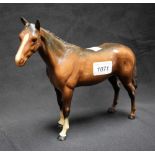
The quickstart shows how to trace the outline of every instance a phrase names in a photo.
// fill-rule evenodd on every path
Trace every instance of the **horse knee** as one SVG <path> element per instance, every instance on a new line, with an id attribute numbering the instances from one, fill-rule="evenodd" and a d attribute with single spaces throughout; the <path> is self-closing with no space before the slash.
<path id="1" fill-rule="evenodd" d="M 70 107 L 66 106 L 67 107 L 63 107 L 63 110 L 64 118 L 67 118 L 69 116 L 70 112 Z"/>

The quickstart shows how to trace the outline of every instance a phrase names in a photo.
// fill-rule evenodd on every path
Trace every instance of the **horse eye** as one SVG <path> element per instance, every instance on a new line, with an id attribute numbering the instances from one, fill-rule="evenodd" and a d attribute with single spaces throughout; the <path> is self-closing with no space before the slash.
<path id="1" fill-rule="evenodd" d="M 37 38 L 33 38 L 32 41 L 34 44 L 37 40 Z"/>

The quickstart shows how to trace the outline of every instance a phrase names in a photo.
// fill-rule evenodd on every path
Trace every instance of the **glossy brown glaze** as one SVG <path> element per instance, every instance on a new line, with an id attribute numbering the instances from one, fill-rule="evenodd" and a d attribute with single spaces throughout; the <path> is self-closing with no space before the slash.
<path id="1" fill-rule="evenodd" d="M 108 110 L 108 112 L 115 112 L 115 108 L 117 104 L 118 95 L 120 90 L 119 81 L 121 81 L 128 93 L 131 100 L 131 111 L 129 116 L 130 120 L 135 118 L 135 113 L 136 109 L 135 104 L 135 95 L 136 83 L 135 79 L 136 73 L 136 59 L 134 54 L 132 50 L 126 46 L 120 44 L 114 43 L 104 43 L 97 47 L 100 50 L 96 51 L 80 47 L 66 42 L 57 37 L 52 33 L 40 27 L 39 21 L 36 21 L 36 24 L 29 23 L 25 18 L 20 18 L 25 26 L 23 31 L 19 35 L 21 42 L 20 47 L 16 55 L 15 61 L 17 66 L 23 66 L 27 61 L 30 56 L 34 53 L 38 51 L 40 55 L 46 64 L 47 72 L 48 77 L 55 89 L 60 110 L 60 119 L 58 123 L 62 126 L 62 130 L 59 135 L 59 140 L 64 140 L 66 137 L 66 133 L 69 128 L 69 119 L 68 121 L 70 110 L 71 102 L 73 94 L 74 88 L 78 86 L 83 86 L 96 84 L 106 79 L 111 83 L 114 89 L 114 98 L 112 106 Z M 110 74 L 96 75 L 93 74 L 93 66 L 94 62 L 104 62 L 108 61 L 112 62 L 112 70 Z"/>

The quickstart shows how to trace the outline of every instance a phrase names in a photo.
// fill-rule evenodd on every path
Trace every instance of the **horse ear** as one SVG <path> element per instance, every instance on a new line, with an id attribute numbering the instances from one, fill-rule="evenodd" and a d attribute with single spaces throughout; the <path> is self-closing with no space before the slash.
<path id="1" fill-rule="evenodd" d="M 36 20 L 35 27 L 36 29 L 40 31 L 40 24 L 39 20 Z"/>
<path id="2" fill-rule="evenodd" d="M 22 23 L 25 25 L 28 23 L 30 23 L 23 17 L 20 18 Z"/>

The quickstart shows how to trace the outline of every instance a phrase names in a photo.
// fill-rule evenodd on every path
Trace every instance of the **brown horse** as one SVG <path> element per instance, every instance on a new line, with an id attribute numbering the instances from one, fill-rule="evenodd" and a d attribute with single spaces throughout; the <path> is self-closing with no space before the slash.
<path id="1" fill-rule="evenodd" d="M 136 59 L 134 54 L 131 49 L 123 45 L 115 43 L 105 43 L 97 47 L 87 48 L 82 48 L 78 46 L 65 42 L 56 36 L 52 33 L 40 27 L 40 22 L 37 20 L 35 24 L 29 23 L 25 18 L 21 18 L 22 23 L 25 25 L 24 29 L 19 35 L 20 41 L 21 39 L 21 44 L 15 58 L 16 66 L 23 66 L 31 55 L 37 51 L 39 51 L 39 53 L 46 65 L 47 76 L 51 82 L 55 89 L 58 103 L 60 108 L 60 119 L 57 123 L 63 128 L 59 134 L 58 139 L 62 141 L 66 139 L 66 134 L 69 127 L 69 115 L 70 111 L 71 101 L 73 94 L 74 88 L 78 86 L 91 85 L 101 82 L 107 78 L 111 84 L 114 90 L 114 98 L 112 106 L 107 111 L 112 113 L 116 111 L 115 108 L 116 106 L 120 88 L 119 81 L 121 81 L 128 93 L 131 100 L 131 111 L 129 116 L 130 120 L 135 118 L 135 113 L 136 109 L 135 104 L 135 96 L 136 84 L 135 80 L 136 72 Z"/>

